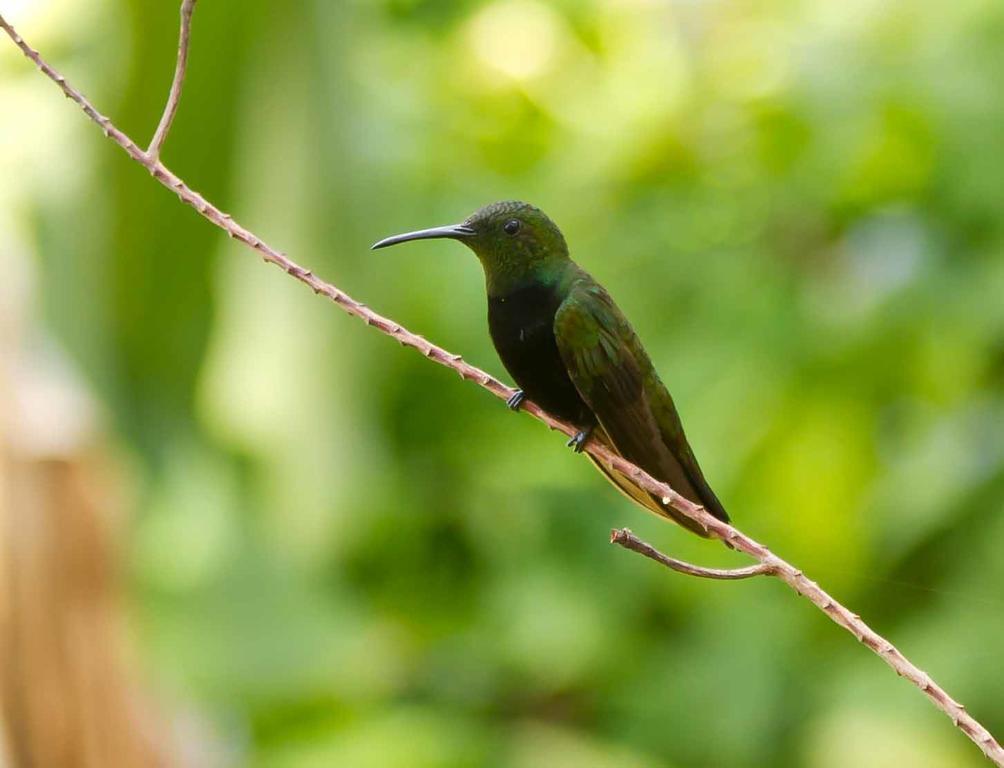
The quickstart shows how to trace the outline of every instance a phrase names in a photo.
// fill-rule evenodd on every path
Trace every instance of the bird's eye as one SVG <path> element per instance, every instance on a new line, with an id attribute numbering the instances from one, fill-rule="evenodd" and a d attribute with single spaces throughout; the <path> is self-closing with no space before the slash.
<path id="1" fill-rule="evenodd" d="M 520 221 L 516 219 L 513 219 L 506 222 L 503 227 L 504 232 L 509 235 L 514 235 L 518 233 L 520 229 L 521 225 Z"/>

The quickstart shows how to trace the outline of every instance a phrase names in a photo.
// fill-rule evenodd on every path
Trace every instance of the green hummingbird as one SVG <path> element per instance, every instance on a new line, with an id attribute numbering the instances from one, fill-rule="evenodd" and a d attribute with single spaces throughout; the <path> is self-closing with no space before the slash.
<path id="1" fill-rule="evenodd" d="M 456 239 L 469 247 L 481 262 L 486 280 L 489 331 L 499 357 L 520 388 L 507 403 L 515 411 L 526 396 L 552 414 L 577 426 L 579 432 L 567 443 L 579 453 L 589 439 L 598 440 L 724 522 L 729 516 L 705 479 L 685 435 L 675 404 L 628 320 L 602 286 L 572 259 L 560 229 L 537 207 L 518 201 L 501 201 L 483 207 L 459 224 L 415 231 L 386 238 L 371 246 L 376 249 L 414 240 L 438 238 Z M 590 456 L 597 468 L 632 501 L 699 534 L 708 535 L 698 524 Z"/>

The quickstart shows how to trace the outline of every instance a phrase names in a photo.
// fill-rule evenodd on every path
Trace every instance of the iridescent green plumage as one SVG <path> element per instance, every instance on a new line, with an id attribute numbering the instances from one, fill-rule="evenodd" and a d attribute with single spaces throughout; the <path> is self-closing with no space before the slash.
<path id="1" fill-rule="evenodd" d="M 539 209 L 522 202 L 506 201 L 485 206 L 461 224 L 392 237 L 375 244 L 375 248 L 411 240 L 442 237 L 460 240 L 474 251 L 484 267 L 489 307 L 489 329 L 500 358 L 526 396 L 552 413 L 577 425 L 582 431 L 576 448 L 591 435 L 724 521 L 729 517 L 706 481 L 688 443 L 672 399 L 629 322 L 604 289 L 569 257 L 567 245 L 556 225 Z M 623 476 L 593 460 L 597 467 L 627 496 L 645 508 L 671 519 L 704 536 L 702 528 Z"/>

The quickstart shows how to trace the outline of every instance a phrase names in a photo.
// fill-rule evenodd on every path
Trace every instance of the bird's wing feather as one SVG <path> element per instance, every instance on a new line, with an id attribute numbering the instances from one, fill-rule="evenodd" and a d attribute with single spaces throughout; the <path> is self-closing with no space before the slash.
<path id="1" fill-rule="evenodd" d="M 603 288 L 591 281 L 572 288 L 555 316 L 555 336 L 562 360 L 577 390 L 597 418 L 604 432 L 599 436 L 620 454 L 720 518 L 727 519 L 724 511 L 705 481 L 687 443 L 671 400 L 655 373 L 631 326 Z M 673 519 L 694 532 L 707 535 L 700 526 L 640 489 L 626 477 L 597 463 L 598 467 L 622 492 L 646 508 Z"/>

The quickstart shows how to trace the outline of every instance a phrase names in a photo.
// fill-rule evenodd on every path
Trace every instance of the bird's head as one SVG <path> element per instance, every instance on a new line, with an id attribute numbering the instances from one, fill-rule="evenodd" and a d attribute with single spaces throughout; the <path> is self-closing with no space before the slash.
<path id="1" fill-rule="evenodd" d="M 373 250 L 404 242 L 422 239 L 444 238 L 457 240 L 468 246 L 477 255 L 483 266 L 488 284 L 489 293 L 495 293 L 507 286 L 519 283 L 568 260 L 568 248 L 560 230 L 543 211 L 527 203 L 515 201 L 501 201 L 484 206 L 459 224 L 415 231 L 386 238 L 373 245 Z"/>

